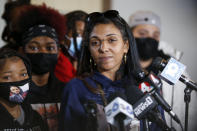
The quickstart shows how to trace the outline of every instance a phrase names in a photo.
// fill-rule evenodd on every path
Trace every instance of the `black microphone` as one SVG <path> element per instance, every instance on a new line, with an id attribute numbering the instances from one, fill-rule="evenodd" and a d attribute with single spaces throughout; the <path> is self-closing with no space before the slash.
<path id="1" fill-rule="evenodd" d="M 98 111 L 97 106 L 95 102 L 91 100 L 87 100 L 89 101 L 84 102 L 83 106 L 87 117 L 86 122 L 85 130 L 93 131 L 97 131 L 98 127 L 97 114 Z"/>
<path id="2" fill-rule="evenodd" d="M 104 109 L 104 107 L 103 106 L 96 103 L 96 102 L 92 100 L 88 100 L 84 102 L 83 105 L 86 115 L 86 121 L 85 119 L 86 125 L 85 123 L 85 128 L 84 130 L 87 131 L 108 131 L 109 125 L 106 119 L 106 115 Z M 82 130 L 84 129 L 80 128 L 80 130 Z"/>
<path id="3" fill-rule="evenodd" d="M 130 102 L 133 106 L 134 114 L 139 120 L 148 118 L 151 121 L 155 123 L 161 128 L 166 131 L 171 130 L 166 123 L 162 118 L 161 115 L 158 110 L 157 107 L 158 104 L 157 103 L 154 99 L 153 97 L 148 94 L 144 95 L 138 88 L 137 86 L 129 86 L 129 84 L 126 88 L 126 94 L 129 104 Z"/>
<path id="4" fill-rule="evenodd" d="M 139 88 L 142 92 L 151 94 L 155 99 L 162 107 L 176 122 L 180 124 L 180 121 L 177 115 L 173 112 L 171 107 L 163 98 L 158 92 L 162 85 L 161 81 L 158 77 L 157 78 L 155 74 L 151 72 L 152 73 L 149 73 L 146 77 L 142 78 L 141 79 L 142 82 L 139 84 Z"/>
<path id="5" fill-rule="evenodd" d="M 131 103 L 133 107 L 134 112 L 134 116 L 135 114 L 136 118 L 141 119 L 146 118 L 147 112 L 148 114 L 150 110 L 151 110 L 157 106 L 157 102 L 148 94 L 144 95 L 138 88 L 137 86 L 131 86 L 126 88 L 126 95 L 129 103 Z"/>
<path id="6" fill-rule="evenodd" d="M 157 69 L 161 71 L 162 71 L 160 75 L 162 79 L 169 83 L 170 84 L 175 84 L 177 80 L 179 80 L 185 84 L 190 88 L 196 91 L 197 91 L 197 84 L 183 75 L 183 71 L 184 71 L 186 67 L 183 64 L 172 58 L 169 58 L 171 59 L 167 61 L 161 58 L 162 57 L 158 57 L 154 59 L 152 63 L 152 66 Z"/>

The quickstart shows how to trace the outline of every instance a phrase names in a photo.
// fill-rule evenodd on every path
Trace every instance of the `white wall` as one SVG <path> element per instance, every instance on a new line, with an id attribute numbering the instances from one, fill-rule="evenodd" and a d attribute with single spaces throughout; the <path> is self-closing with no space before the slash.
<path id="1" fill-rule="evenodd" d="M 102 10 L 103 6 L 103 0 L 31 0 L 31 3 L 34 4 L 39 4 L 39 5 L 43 3 L 43 2 L 47 4 L 48 6 L 58 9 L 60 12 L 65 13 L 70 12 L 68 11 L 78 10 L 80 10 L 78 9 L 83 10 L 87 12 L 100 11 Z"/>
<path id="2" fill-rule="evenodd" d="M 111 9 L 115 9 L 119 11 L 121 16 L 126 20 L 128 21 L 129 16 L 136 11 L 141 10 L 150 10 L 156 13 L 161 17 L 162 25 L 162 29 L 161 40 L 163 40 L 170 44 L 179 50 L 183 51 L 184 53 L 182 58 L 181 61 L 183 63 L 187 66 L 187 70 L 189 74 L 194 81 L 197 81 L 197 51 L 196 53 L 197 45 L 197 1 L 195 0 L 111 0 L 112 4 L 111 5 Z"/>
<path id="3" fill-rule="evenodd" d="M 4 20 L 0 18 L 0 46 L 1 48 L 4 44 L 3 40 L 1 38 L 2 32 L 5 26 L 5 24 Z M 4 5 L 6 2 L 6 0 L 0 0 L 0 17 L 1 17 L 4 11 Z"/>
<path id="4" fill-rule="evenodd" d="M 62 13 L 64 14 L 70 11 L 77 10 L 83 10 L 89 13 L 95 11 L 102 11 L 103 9 L 103 1 L 105 0 L 31 0 L 31 4 L 43 4 L 43 2 L 46 3 L 47 6 L 54 8 L 58 10 Z M 1 38 L 2 32 L 5 26 L 5 22 L 4 21 L 1 17 L 3 12 L 4 12 L 4 6 L 7 1 L 8 0 L 0 0 L 0 46 L 1 48 L 4 44 L 4 43 Z"/>

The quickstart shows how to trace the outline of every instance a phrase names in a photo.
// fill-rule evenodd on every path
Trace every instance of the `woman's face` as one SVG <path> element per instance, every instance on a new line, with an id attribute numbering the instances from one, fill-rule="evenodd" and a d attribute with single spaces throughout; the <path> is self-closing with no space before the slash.
<path id="1" fill-rule="evenodd" d="M 35 37 L 28 42 L 25 46 L 25 52 L 28 53 L 44 53 L 57 54 L 58 52 L 58 48 L 56 43 L 55 40 L 52 39 L 52 38 L 45 36 L 37 36 L 39 37 Z"/>
<path id="2" fill-rule="evenodd" d="M 122 63 L 123 55 L 128 52 L 129 46 L 128 42 L 123 41 L 123 39 L 121 33 L 117 27 L 113 24 L 97 24 L 93 29 L 93 30 L 90 35 L 90 40 L 89 47 L 91 55 L 93 59 L 97 66 L 97 68 L 100 72 L 107 71 L 112 71 L 116 72 L 119 68 L 121 63 Z"/>
<path id="3" fill-rule="evenodd" d="M 79 36 L 83 36 L 84 29 L 85 25 L 85 22 L 81 21 L 76 21 L 76 31 Z"/>
<path id="4" fill-rule="evenodd" d="M 12 57 L 7 59 L 6 60 L 4 66 L 1 68 L 0 73 L 0 82 L 14 82 L 24 80 L 29 78 L 26 67 L 24 63 L 20 58 L 16 57 Z"/>
<path id="5" fill-rule="evenodd" d="M 138 25 L 132 30 L 134 31 L 132 31 L 135 38 L 148 38 L 146 37 L 152 38 L 158 41 L 160 40 L 160 33 L 159 28 L 153 25 Z"/>

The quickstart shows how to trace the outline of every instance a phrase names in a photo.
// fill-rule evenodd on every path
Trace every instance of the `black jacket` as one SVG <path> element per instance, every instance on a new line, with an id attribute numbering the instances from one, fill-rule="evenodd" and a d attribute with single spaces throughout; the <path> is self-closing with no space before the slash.
<path id="1" fill-rule="evenodd" d="M 43 121 L 41 117 L 37 112 L 32 109 L 30 105 L 26 104 L 21 105 L 22 109 L 24 110 L 25 118 L 23 125 L 20 125 L 18 121 L 8 112 L 4 106 L 0 104 L 0 131 L 12 130 L 21 131 L 31 131 L 29 130 L 35 131 L 33 130 L 40 131 L 48 131 L 48 129 L 47 124 Z"/>

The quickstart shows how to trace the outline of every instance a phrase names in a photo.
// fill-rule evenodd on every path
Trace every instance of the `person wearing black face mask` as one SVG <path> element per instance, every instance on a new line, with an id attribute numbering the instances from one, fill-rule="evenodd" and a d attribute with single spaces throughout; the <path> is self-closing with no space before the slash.
<path id="1" fill-rule="evenodd" d="M 160 17 L 156 14 L 150 11 L 140 11 L 136 12 L 130 16 L 129 25 L 132 32 L 136 40 L 137 48 L 138 46 L 138 51 L 140 58 L 140 63 L 142 67 L 143 68 L 149 71 L 152 71 L 157 74 L 159 72 L 152 67 L 152 62 L 155 57 L 162 57 L 162 58 L 167 60 L 168 58 L 173 57 L 177 59 L 178 60 L 180 60 L 180 56 L 177 50 L 171 48 L 170 49 L 168 45 L 164 45 L 164 43 L 160 41 L 161 25 Z M 179 82 L 172 86 L 165 82 L 166 81 L 161 80 L 163 85 L 162 88 L 162 94 L 164 98 L 170 105 L 180 119 L 182 124 L 184 124 L 185 113 L 185 109 L 183 108 L 184 102 L 184 93 L 185 85 Z M 189 126 L 191 131 L 196 128 L 196 124 L 195 122 L 196 118 L 194 117 L 196 113 L 196 106 L 193 105 L 197 105 L 195 101 L 196 97 L 196 94 L 193 94 L 192 97 L 193 101 L 191 101 L 193 107 L 191 107 L 189 117 L 190 117 L 192 121 L 190 121 Z M 174 121 L 172 121 L 171 117 L 167 114 L 165 114 L 166 121 L 168 125 L 175 128 L 177 130 L 181 130 L 180 126 Z M 168 50 L 173 50 L 172 53 Z M 179 99 L 176 98 L 181 98 Z"/>
<path id="2" fill-rule="evenodd" d="M 139 55 L 141 60 L 145 61 L 150 59 L 151 58 L 158 56 L 158 41 L 154 39 L 150 38 L 137 38 L 135 39 L 136 41 Z"/>
<path id="3" fill-rule="evenodd" d="M 24 52 L 30 60 L 32 65 L 32 70 L 33 74 L 42 76 L 50 72 L 55 66 L 57 62 L 58 54 L 59 51 L 58 46 L 58 40 L 56 32 L 52 27 L 45 25 L 35 25 L 28 30 L 23 37 L 24 51 Z M 39 84 L 36 80 L 35 83 L 39 85 Z"/>
<path id="4" fill-rule="evenodd" d="M 167 59 L 170 58 L 169 56 L 164 54 L 163 51 L 159 50 L 158 48 L 160 37 L 160 30 L 161 26 L 160 19 L 158 16 L 151 12 L 140 12 L 131 16 L 130 27 L 133 34 L 135 38 L 139 56 L 140 60 L 140 64 L 142 68 L 147 70 L 148 72 L 152 71 L 157 74 L 158 72 L 156 69 L 155 71 L 153 67 L 152 69 L 152 63 L 153 59 L 157 57 L 157 56 L 164 57 Z M 162 117 L 165 121 L 164 112 L 164 111 L 159 105 L 158 108 L 161 114 L 162 114 Z M 158 127 L 154 124 L 154 123 L 150 126 L 152 126 L 152 130 L 161 130 L 156 128 Z"/>
<path id="5" fill-rule="evenodd" d="M 58 57 L 60 52 L 60 42 L 64 36 L 64 30 L 62 30 L 61 26 L 65 26 L 64 16 L 55 10 L 44 6 L 38 6 L 31 5 L 27 6 L 20 7 L 27 11 L 22 13 L 21 14 L 18 19 L 18 23 L 19 23 L 18 27 L 24 27 L 23 30 L 26 29 L 23 33 L 21 41 L 22 45 L 20 49 L 29 59 L 31 63 L 32 67 L 32 81 L 30 84 L 30 90 L 28 95 L 26 101 L 32 104 L 33 109 L 37 110 L 41 114 L 43 118 L 48 124 L 50 130 L 57 131 L 58 127 L 58 120 L 59 106 L 61 98 L 62 91 L 65 84 L 56 77 L 54 73 L 55 67 L 58 61 Z M 55 17 L 56 21 L 59 23 L 53 23 Z M 29 19 L 34 19 L 34 21 L 29 21 Z"/>
<path id="6" fill-rule="evenodd" d="M 151 65 L 154 58 L 158 57 L 158 56 L 163 58 L 166 59 L 170 58 L 170 56 L 166 54 L 164 54 L 163 50 L 159 50 L 160 33 L 161 29 L 161 24 L 160 17 L 153 13 L 154 12 L 146 11 L 140 11 L 136 13 L 132 15 L 131 15 L 129 23 L 131 30 L 135 38 L 137 46 L 140 59 L 140 63 L 142 67 L 149 71 L 153 69 Z M 154 73 L 158 73 L 157 71 L 153 71 Z"/>
<path id="7" fill-rule="evenodd" d="M 29 91 L 29 87 L 31 79 L 30 63 L 27 59 L 16 52 L 12 50 L 8 49 L 1 49 L 0 52 L 0 117 L 1 115 L 0 124 L 0 130 L 33 130 L 35 129 L 39 131 L 44 130 L 48 130 L 47 124 L 43 121 L 41 117 L 36 111 L 32 110 L 31 106 L 27 103 L 24 102 Z"/>
<path id="8" fill-rule="evenodd" d="M 140 38 L 136 37 L 135 39 L 137 44 L 138 51 L 140 59 L 141 63 L 140 61 L 142 67 L 146 69 L 148 71 L 152 71 L 157 74 L 159 72 L 153 68 L 152 67 L 152 60 L 157 57 L 159 56 L 165 59 L 169 59 L 170 57 L 170 56 L 163 53 L 163 51 L 158 49 L 159 43 L 159 41 L 154 39 L 150 37 Z"/>

